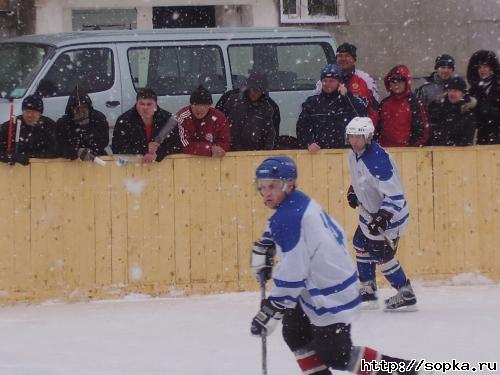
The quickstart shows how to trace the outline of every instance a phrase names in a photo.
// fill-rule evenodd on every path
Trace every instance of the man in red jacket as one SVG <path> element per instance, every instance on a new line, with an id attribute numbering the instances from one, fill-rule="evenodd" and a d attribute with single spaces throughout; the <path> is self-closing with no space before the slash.
<path id="1" fill-rule="evenodd" d="M 206 88 L 200 86 L 190 95 L 190 105 L 179 110 L 176 115 L 178 123 L 181 141 L 184 153 L 204 156 L 223 157 L 230 147 L 231 141 L 231 131 L 227 120 L 223 113 L 211 106 L 213 103 L 211 94 Z"/>
<path id="2" fill-rule="evenodd" d="M 429 120 L 423 103 L 412 93 L 410 73 L 408 68 L 403 65 L 399 65 L 392 68 L 384 78 L 384 82 L 386 89 L 391 94 L 381 102 L 379 123 L 377 129 L 377 142 L 384 147 L 423 146 L 429 137 Z"/>

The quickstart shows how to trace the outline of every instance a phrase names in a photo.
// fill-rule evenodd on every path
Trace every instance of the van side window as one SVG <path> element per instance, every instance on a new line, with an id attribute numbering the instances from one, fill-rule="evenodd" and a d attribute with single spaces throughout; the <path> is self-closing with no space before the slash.
<path id="1" fill-rule="evenodd" d="M 333 60 L 334 52 L 330 45 L 325 43 L 295 43 L 291 44 L 229 45 L 228 50 L 232 81 L 233 87 L 239 87 L 244 79 L 253 71 L 259 72 L 266 75 L 269 83 L 270 91 L 314 90 L 322 66 Z"/>
<path id="2" fill-rule="evenodd" d="M 67 51 L 59 55 L 45 76 L 41 81 L 38 87 L 38 91 L 42 96 L 47 97 L 67 96 L 71 94 L 77 84 L 84 90 L 90 93 L 104 91 L 110 89 L 114 83 L 114 71 L 113 54 L 110 48 L 91 48 Z"/>
<path id="3" fill-rule="evenodd" d="M 136 90 L 143 87 L 148 87 L 152 89 L 159 95 L 188 95 L 198 86 L 202 84 L 213 94 L 225 92 L 227 85 L 222 54 L 222 50 L 216 46 L 177 46 L 175 47 L 153 47 L 131 48 L 128 52 L 128 59 L 132 81 Z"/>

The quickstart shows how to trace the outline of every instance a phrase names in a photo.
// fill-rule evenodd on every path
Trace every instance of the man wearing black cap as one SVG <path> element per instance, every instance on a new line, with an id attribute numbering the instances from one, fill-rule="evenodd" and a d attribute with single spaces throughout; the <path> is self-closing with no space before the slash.
<path id="1" fill-rule="evenodd" d="M 268 90 L 268 82 L 265 75 L 257 72 L 252 72 L 246 81 L 245 87 L 243 91 L 231 95 L 224 106 L 223 111 L 230 123 L 232 142 L 231 151 L 272 150 L 275 146 L 276 134 L 273 122 L 273 109 L 266 99 L 266 94 Z"/>
<path id="2" fill-rule="evenodd" d="M 117 120 L 114 128 L 112 140 L 112 151 L 116 154 L 130 154 L 143 155 L 143 162 L 148 163 L 155 161 L 160 161 L 169 154 L 180 152 L 181 147 L 178 130 L 178 126 L 171 127 L 171 131 L 164 137 L 158 138 L 165 126 L 169 126 L 171 122 L 172 114 L 158 106 L 156 93 L 152 89 L 144 88 L 138 91 L 135 106 L 120 116 Z"/>
<path id="3" fill-rule="evenodd" d="M 467 95 L 467 86 L 465 80 L 460 77 L 454 77 L 449 80 L 446 95 L 439 100 L 431 102 L 428 109 L 430 120 L 430 133 L 429 145 L 438 146 L 461 146 L 472 145 L 476 126 L 476 119 L 473 110 L 477 102 L 473 97 Z"/>
<path id="4" fill-rule="evenodd" d="M 42 116 L 43 110 L 43 102 L 41 97 L 32 95 L 25 98 L 22 103 L 22 114 L 14 119 L 11 125 L 9 120 L 0 126 L 0 161 L 11 163 L 19 163 L 25 165 L 29 164 L 29 158 L 53 158 L 57 156 L 56 127 L 54 121 L 47 117 Z M 9 142 L 9 132 L 11 137 Z"/>
<path id="5" fill-rule="evenodd" d="M 452 79 L 455 68 L 455 61 L 453 57 L 448 54 L 443 54 L 436 57 L 435 61 L 434 72 L 428 77 L 426 77 L 426 81 L 423 85 L 416 89 L 415 94 L 424 104 L 427 110 L 430 103 L 436 100 L 440 100 L 445 94 L 449 80 Z"/>
<path id="6" fill-rule="evenodd" d="M 200 86 L 190 95 L 190 105 L 183 108 L 177 112 L 176 117 L 178 122 L 180 137 L 184 153 L 204 156 L 223 157 L 230 148 L 231 140 L 231 131 L 227 120 L 222 112 L 212 107 L 213 101 L 210 93 L 204 86 Z"/>

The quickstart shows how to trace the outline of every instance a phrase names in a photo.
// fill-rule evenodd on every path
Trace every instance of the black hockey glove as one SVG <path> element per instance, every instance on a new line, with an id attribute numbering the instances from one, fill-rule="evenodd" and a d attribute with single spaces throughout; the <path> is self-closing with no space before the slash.
<path id="1" fill-rule="evenodd" d="M 389 225 L 390 221 L 393 216 L 393 214 L 381 208 L 377 213 L 377 214 L 373 216 L 372 220 L 367 226 L 369 231 L 372 236 L 377 236 L 386 231 Z"/>
<path id="2" fill-rule="evenodd" d="M 275 329 L 282 318 L 286 309 L 285 307 L 275 302 L 268 299 L 264 299 L 261 303 L 261 309 L 253 319 L 251 323 L 251 334 L 256 336 L 260 336 L 263 334 L 267 336 L 271 334 Z"/>
<path id="3" fill-rule="evenodd" d="M 347 194 L 347 198 L 349 206 L 354 209 L 356 209 L 359 205 L 357 197 L 352 186 L 353 185 L 351 185 L 348 190 Z"/>
<path id="4" fill-rule="evenodd" d="M 13 154 L 11 159 L 12 163 L 12 164 L 17 163 L 22 164 L 20 165 L 26 166 L 30 164 L 30 159 L 28 156 L 21 154 Z"/>
<path id="5" fill-rule="evenodd" d="M 251 262 L 251 266 L 252 272 L 259 283 L 265 282 L 272 278 L 272 270 L 274 263 L 274 256 L 276 252 L 275 244 L 271 243 L 269 244 L 258 241 L 254 243 L 254 246 L 252 251 Z"/>
<path id="6" fill-rule="evenodd" d="M 77 152 L 78 157 L 83 161 L 93 161 L 96 157 L 96 156 L 90 149 L 86 148 L 79 148 Z"/>

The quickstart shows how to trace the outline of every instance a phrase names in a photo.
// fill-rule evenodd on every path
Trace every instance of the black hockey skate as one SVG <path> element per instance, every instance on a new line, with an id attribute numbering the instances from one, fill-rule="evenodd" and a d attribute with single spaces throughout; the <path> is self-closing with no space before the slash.
<path id="1" fill-rule="evenodd" d="M 389 312 L 397 311 L 412 312 L 418 310 L 416 297 L 409 280 L 407 280 L 406 284 L 398 290 L 397 294 L 385 300 L 385 307 L 384 311 Z"/>
<path id="2" fill-rule="evenodd" d="M 361 308 L 365 310 L 374 310 L 379 308 L 377 292 L 377 286 L 375 280 L 369 280 L 371 281 L 361 282 L 360 293 L 362 300 Z"/>

